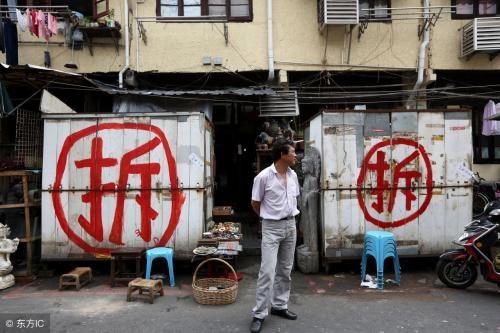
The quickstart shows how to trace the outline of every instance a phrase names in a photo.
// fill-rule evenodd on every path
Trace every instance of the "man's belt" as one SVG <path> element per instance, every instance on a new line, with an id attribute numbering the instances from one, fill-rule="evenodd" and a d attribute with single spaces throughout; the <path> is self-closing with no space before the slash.
<path id="1" fill-rule="evenodd" d="M 278 221 L 281 221 L 290 220 L 294 218 L 294 216 L 292 215 L 290 216 L 288 216 L 283 218 Z"/>

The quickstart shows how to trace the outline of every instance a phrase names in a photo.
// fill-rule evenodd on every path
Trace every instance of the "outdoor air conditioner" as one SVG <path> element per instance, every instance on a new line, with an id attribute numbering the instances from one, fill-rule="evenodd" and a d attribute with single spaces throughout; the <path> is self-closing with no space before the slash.
<path id="1" fill-rule="evenodd" d="M 476 18 L 469 22 L 462 28 L 461 45 L 461 57 L 470 56 L 476 52 L 495 53 L 500 52 L 500 17 L 482 17 L 480 18 Z"/>
<path id="2" fill-rule="evenodd" d="M 340 25 L 355 24 L 359 24 L 359 7 L 358 0 L 319 0 L 319 20 L 321 24 L 335 24 Z"/>

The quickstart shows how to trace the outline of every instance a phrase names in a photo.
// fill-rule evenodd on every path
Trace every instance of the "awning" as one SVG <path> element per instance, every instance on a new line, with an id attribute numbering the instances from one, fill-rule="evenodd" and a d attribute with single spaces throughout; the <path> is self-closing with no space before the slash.
<path id="1" fill-rule="evenodd" d="M 262 87 L 231 88 L 211 90 L 135 90 L 119 89 L 114 86 L 108 85 L 93 79 L 93 83 L 101 90 L 114 95 L 133 95 L 157 97 L 196 96 L 255 96 L 259 97 L 260 117 L 270 117 L 297 116 L 299 113 L 299 109 L 297 96 L 297 92 L 293 90 L 288 91 Z"/>
<path id="2" fill-rule="evenodd" d="M 171 96 L 224 96 L 222 95 L 231 96 L 267 96 L 277 94 L 272 88 L 259 87 L 231 88 L 208 90 L 134 90 L 120 89 L 110 85 L 105 84 L 95 80 L 91 81 L 101 90 L 110 94 L 117 95 L 130 95 L 153 96 L 162 96 L 166 97 Z"/>
<path id="3" fill-rule="evenodd" d="M 75 73 L 52 69 L 35 65 L 9 65 L 0 63 L 0 83 L 2 87 L 0 97 L 0 117 L 7 116 L 11 114 L 26 104 L 33 98 L 41 93 L 43 89 L 50 88 L 59 87 L 79 89 L 96 89 L 95 85 L 82 74 Z M 15 103 L 9 103 L 9 99 L 7 91 L 11 98 L 16 97 L 23 101 Z"/>
<path id="4" fill-rule="evenodd" d="M 30 64 L 24 65 L 9 65 L 0 63 L 0 80 L 8 86 L 24 86 L 28 85 L 37 89 L 41 89 L 45 87 L 49 84 L 59 84 L 82 85 L 88 87 L 93 87 L 95 86 L 92 81 L 88 79 L 82 74 L 63 71 Z"/>

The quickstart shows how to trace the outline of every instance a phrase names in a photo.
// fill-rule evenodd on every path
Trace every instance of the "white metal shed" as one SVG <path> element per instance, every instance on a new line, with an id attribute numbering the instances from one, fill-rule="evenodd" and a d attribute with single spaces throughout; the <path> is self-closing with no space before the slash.
<path id="1" fill-rule="evenodd" d="M 44 117 L 44 144 L 42 190 L 42 257 L 46 259 L 86 258 L 98 254 L 107 254 L 113 248 L 125 246 L 132 247 L 173 246 L 177 258 L 189 257 L 204 229 L 205 221 L 210 220 L 213 203 L 212 179 L 213 155 L 213 143 L 212 126 L 201 112 L 179 112 L 172 113 L 51 114 Z"/>
<path id="2" fill-rule="evenodd" d="M 472 185 L 464 169 L 471 169 L 472 158 L 471 113 L 466 110 L 432 110 L 404 111 L 373 110 L 350 112 L 323 112 L 314 117 L 306 130 L 306 142 L 320 151 L 321 159 L 321 231 L 320 240 L 324 262 L 332 261 L 361 256 L 365 231 L 384 229 L 394 232 L 398 245 L 399 253 L 403 255 L 437 255 L 451 246 L 451 242 L 461 232 L 472 216 Z"/>

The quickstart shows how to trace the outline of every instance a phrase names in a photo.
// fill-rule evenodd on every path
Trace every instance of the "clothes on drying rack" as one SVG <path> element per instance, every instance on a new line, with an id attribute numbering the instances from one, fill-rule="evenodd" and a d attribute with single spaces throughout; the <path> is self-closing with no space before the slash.
<path id="1" fill-rule="evenodd" d="M 0 51 L 3 53 L 5 53 L 5 43 L 4 34 L 3 23 L 0 19 Z"/>
<path id="2" fill-rule="evenodd" d="M 38 28 L 37 11 L 33 10 L 30 11 L 31 29 L 31 33 L 36 36 L 39 37 L 38 32 L 39 32 Z"/>
<path id="3" fill-rule="evenodd" d="M 56 17 L 49 13 L 47 15 L 47 27 L 49 32 L 53 35 L 57 34 L 58 32 L 57 21 Z"/>
<path id="4" fill-rule="evenodd" d="M 34 7 L 16 6 L 17 0 L 7 0 L 7 5 L 5 10 L 0 10 L 3 14 L 0 19 L 9 19 L 12 23 L 16 23 L 19 30 L 21 32 L 29 31 L 32 35 L 46 39 L 48 41 L 54 35 L 65 32 L 65 30 L 58 27 L 57 11 L 51 11 L 49 6 L 43 9 L 38 9 Z M 83 18 L 82 14 L 76 12 L 72 12 L 73 16 L 78 18 L 79 20 Z M 0 51 L 4 52 L 4 49 L 0 45 Z"/>
<path id="5" fill-rule="evenodd" d="M 28 26 L 28 17 L 24 14 L 18 9 L 16 9 L 17 24 L 18 24 L 19 29 L 23 32 L 25 32 Z"/>
<path id="6" fill-rule="evenodd" d="M 17 11 L 16 7 L 17 3 L 17 0 L 7 0 L 8 10 L 9 10 L 8 17 L 13 23 L 17 23 Z"/>
<path id="7" fill-rule="evenodd" d="M 483 114 L 483 120 L 482 135 L 487 136 L 500 135 L 500 128 L 498 121 L 492 120 L 488 120 L 492 117 L 495 116 L 500 108 L 500 103 L 496 104 L 491 100 L 489 100 L 484 109 Z"/>
<path id="8" fill-rule="evenodd" d="M 6 60 L 7 65 L 18 65 L 18 44 L 17 25 L 7 19 L 2 22 L 3 28 L 5 46 Z"/>

